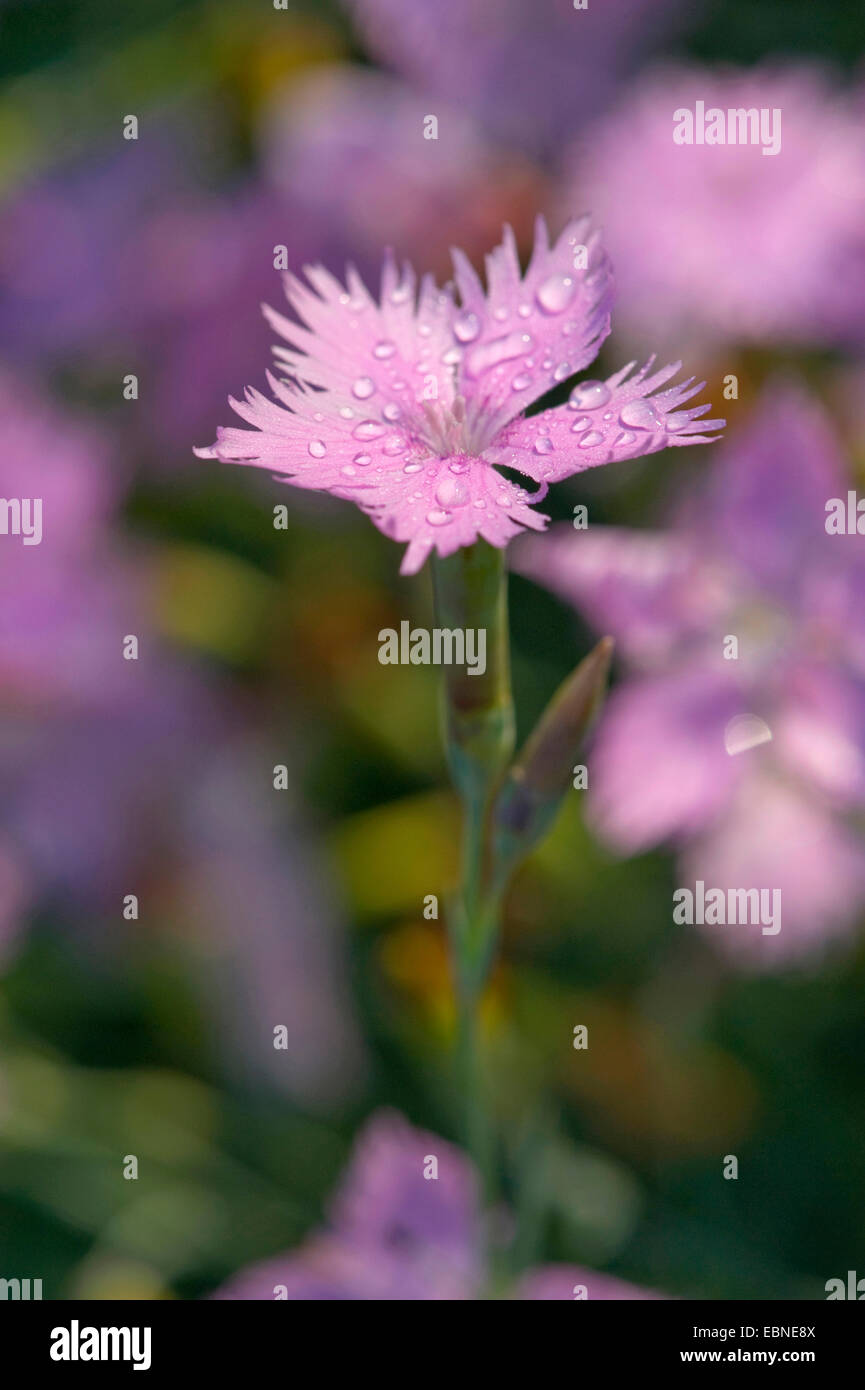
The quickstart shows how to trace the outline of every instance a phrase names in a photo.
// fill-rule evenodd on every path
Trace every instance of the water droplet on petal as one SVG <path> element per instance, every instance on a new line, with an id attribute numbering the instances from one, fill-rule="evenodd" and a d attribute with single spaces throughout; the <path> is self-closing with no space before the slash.
<path id="1" fill-rule="evenodd" d="M 396 344 L 390 340 L 380 340 L 373 348 L 373 356 L 380 360 L 384 360 L 388 359 L 394 355 L 396 351 Z"/>
<path id="2" fill-rule="evenodd" d="M 461 343 L 469 343 L 477 337 L 480 331 L 480 321 L 477 315 L 471 311 L 458 317 L 454 324 L 454 334 Z"/>
<path id="3" fill-rule="evenodd" d="M 406 441 L 404 437 L 396 435 L 388 438 L 382 446 L 382 452 L 386 455 L 392 457 L 402 452 L 406 445 Z"/>
<path id="4" fill-rule="evenodd" d="M 554 452 L 554 446 L 552 440 L 546 436 L 541 436 L 534 442 L 534 452 L 539 455 L 548 455 Z"/>
<path id="5" fill-rule="evenodd" d="M 354 476 L 356 473 L 356 468 L 351 464 L 346 464 L 341 467 L 340 471 L 342 475 L 349 476 Z"/>
<path id="6" fill-rule="evenodd" d="M 593 431 L 583 436 L 579 442 L 579 448 L 590 448 L 602 443 L 604 436 L 597 431 Z"/>
<path id="7" fill-rule="evenodd" d="M 682 431 L 690 422 L 687 412 L 667 414 L 665 424 L 668 432 L 675 433 Z"/>
<path id="8" fill-rule="evenodd" d="M 357 466 L 366 467 L 373 461 L 371 455 L 364 453 L 359 453 L 354 456 L 353 461 Z"/>
<path id="9" fill-rule="evenodd" d="M 591 423 L 590 417 L 584 415 L 577 418 L 571 427 L 571 432 L 580 433 L 584 431 L 590 427 Z"/>
<path id="10" fill-rule="evenodd" d="M 498 506 L 505 508 L 506 507 L 510 507 L 512 498 L 506 493 L 500 493 L 495 499 Z"/>
<path id="11" fill-rule="evenodd" d="M 320 440 L 311 440 L 308 445 L 308 453 L 315 458 L 322 458 L 326 455 L 327 451 L 325 443 Z"/>
<path id="12" fill-rule="evenodd" d="M 615 447 L 624 447 L 633 443 L 637 437 L 632 431 L 623 431 L 615 441 Z"/>
<path id="13" fill-rule="evenodd" d="M 403 470 L 404 473 L 411 475 L 423 470 L 423 464 L 418 462 L 414 462 L 406 464 Z"/>
<path id="14" fill-rule="evenodd" d="M 519 305 L 517 311 L 520 317 L 525 318 L 529 317 L 531 313 L 531 305 L 524 303 Z"/>
<path id="15" fill-rule="evenodd" d="M 399 405 L 395 403 L 389 403 L 384 407 L 383 414 L 384 418 L 391 422 L 395 422 L 399 417 L 401 413 L 401 409 Z"/>
<path id="16" fill-rule="evenodd" d="M 539 306 L 546 312 L 550 314 L 557 314 L 561 312 L 567 307 L 574 295 L 576 288 L 574 278 L 557 273 L 549 277 L 539 286 L 536 296 Z"/>
<path id="17" fill-rule="evenodd" d="M 473 504 L 473 506 L 480 509 L 485 508 L 486 502 L 482 499 L 477 499 Z"/>
<path id="18" fill-rule="evenodd" d="M 589 380 L 579 383 L 570 394 L 568 404 L 571 409 L 591 410 L 596 409 L 606 404 L 611 399 L 611 393 L 606 384 L 600 381 Z"/>
<path id="19" fill-rule="evenodd" d="M 426 520 L 430 525 L 435 526 L 445 525 L 452 520 L 451 514 L 447 511 L 435 509 L 426 514 Z"/>
<path id="20" fill-rule="evenodd" d="M 507 319 L 508 315 L 507 309 L 500 307 L 494 311 L 493 317 L 498 321 L 503 321 Z"/>
<path id="21" fill-rule="evenodd" d="M 619 417 L 623 425 L 633 428 L 644 430 L 657 429 L 661 424 L 661 417 L 657 409 L 651 401 L 644 398 L 639 398 L 628 402 L 622 407 Z"/>
<path id="22" fill-rule="evenodd" d="M 462 360 L 463 353 L 459 348 L 453 347 L 442 354 L 441 361 L 446 365 L 458 365 Z"/>
<path id="23" fill-rule="evenodd" d="M 418 332 L 421 337 L 429 337 L 432 331 L 431 326 L 425 322 L 421 322 L 418 327 Z"/>
<path id="24" fill-rule="evenodd" d="M 365 420 L 353 429 L 353 435 L 356 439 L 363 440 L 370 440 L 378 438 L 385 433 L 385 426 L 373 420 Z"/>
<path id="25" fill-rule="evenodd" d="M 455 460 L 449 464 L 449 471 L 455 474 L 462 474 L 468 471 L 469 463 L 459 460 Z"/>
<path id="26" fill-rule="evenodd" d="M 338 411 L 342 419 L 350 419 L 354 418 L 355 413 L 350 407 L 343 407 Z"/>
<path id="27" fill-rule="evenodd" d="M 375 384 L 371 378 L 367 376 L 358 378 L 354 383 L 352 387 L 352 394 L 359 399 L 368 399 L 375 391 Z"/>
<path id="28" fill-rule="evenodd" d="M 555 369 L 553 375 L 555 381 L 563 381 L 571 372 L 570 364 L 566 362 L 561 362 Z"/>
<path id="29" fill-rule="evenodd" d="M 526 373 L 520 373 L 512 380 L 511 387 L 512 391 L 520 391 L 524 390 L 530 386 L 532 379 L 530 375 Z"/>
<path id="30" fill-rule="evenodd" d="M 514 332 L 475 347 L 470 354 L 467 363 L 468 372 L 471 377 L 476 378 L 503 362 L 525 355 L 531 349 L 533 342 L 529 334 Z"/>
<path id="31" fill-rule="evenodd" d="M 445 477 L 437 486 L 435 492 L 435 500 L 443 507 L 458 507 L 466 505 L 470 497 L 469 491 L 465 484 L 453 478 Z"/>
<path id="32" fill-rule="evenodd" d="M 744 714 L 733 717 L 727 724 L 724 731 L 724 742 L 726 751 L 731 757 L 773 740 L 771 728 L 758 715 Z"/>
<path id="33" fill-rule="evenodd" d="M 409 299 L 411 295 L 411 285 L 407 283 L 399 286 L 393 290 L 390 296 L 390 302 L 397 305 L 406 303 Z"/>

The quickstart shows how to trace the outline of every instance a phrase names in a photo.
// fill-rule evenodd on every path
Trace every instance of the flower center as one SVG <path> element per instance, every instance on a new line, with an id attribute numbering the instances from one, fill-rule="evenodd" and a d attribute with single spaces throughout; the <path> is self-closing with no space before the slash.
<path id="1" fill-rule="evenodd" d="M 438 401 L 425 401 L 421 403 L 421 414 L 417 419 L 413 430 L 418 440 L 443 459 L 458 454 L 477 456 L 489 445 L 490 440 L 482 419 L 469 416 L 464 397 L 457 395 L 450 407 Z"/>

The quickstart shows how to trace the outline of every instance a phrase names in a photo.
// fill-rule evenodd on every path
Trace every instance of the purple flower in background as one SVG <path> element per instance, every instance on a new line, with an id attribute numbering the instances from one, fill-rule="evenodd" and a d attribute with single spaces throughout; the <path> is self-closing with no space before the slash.
<path id="1" fill-rule="evenodd" d="M 268 379 L 278 405 L 251 388 L 233 407 L 255 430 L 220 429 L 215 446 L 197 451 L 200 456 L 266 467 L 297 485 L 352 499 L 388 537 L 409 543 L 401 572 L 415 573 L 434 549 L 443 557 L 481 538 L 501 548 L 523 527 L 542 529 L 546 520 L 530 508 L 545 495 L 547 485 L 587 468 L 654 452 L 669 445 L 706 442 L 724 421 L 700 419 L 711 407 L 679 408 L 703 386 L 687 382 L 659 391 L 681 367 L 680 362 L 650 373 L 651 361 L 632 376 L 633 362 L 604 381 L 586 381 L 573 388 L 567 404 L 526 418 L 526 407 L 592 362 L 609 330 L 612 282 L 608 261 L 587 219 L 569 224 L 551 248 L 543 220 L 539 218 L 531 263 L 522 276 L 511 230 L 487 260 L 487 292 L 463 253 L 453 252 L 460 302 L 425 276 L 418 292 L 410 266 L 400 274 L 392 257 L 386 257 L 378 304 L 350 268 L 347 289 L 321 267 L 307 268 L 308 286 L 287 274 L 286 291 L 299 323 L 267 309 L 269 322 L 291 346 L 277 349 L 278 362 L 295 380 Z M 496 471 L 497 464 L 517 469 L 542 485 L 533 496 Z"/>
<path id="2" fill-rule="evenodd" d="M 667 840 L 679 848 L 682 885 L 781 891 L 781 930 L 773 935 L 752 924 L 705 926 L 717 946 L 749 964 L 780 965 L 812 952 L 849 929 L 865 901 L 865 611 L 865 562 L 861 535 L 827 534 L 827 501 L 847 498 L 848 480 L 836 440 L 819 406 L 799 388 L 780 384 L 771 389 L 665 534 L 594 527 L 579 536 L 570 527 L 521 549 L 518 568 L 575 604 L 593 625 L 614 635 L 632 674 L 610 697 L 591 753 L 589 807 L 597 832 L 617 850 L 630 855 Z"/>
<path id="3" fill-rule="evenodd" d="M 578 11 L 571 0 L 549 0 L 540 8 L 530 0 L 444 0 L 434 7 L 419 0 L 355 0 L 348 6 L 368 47 L 384 64 L 403 74 L 429 101 L 442 100 L 455 109 L 468 111 L 506 143 L 538 155 L 553 156 L 580 124 L 603 109 L 621 81 L 645 55 L 646 51 L 660 46 L 686 13 L 679 0 L 616 0 L 615 6 L 593 3 Z M 698 5 L 690 6 L 690 15 L 700 11 Z"/>
<path id="4" fill-rule="evenodd" d="M 484 252 L 505 221 L 514 221 L 518 235 L 531 232 L 533 214 L 542 197 L 542 178 L 532 164 L 492 144 L 459 105 L 456 110 L 438 103 L 431 128 L 429 106 L 396 77 L 355 66 L 340 65 L 311 71 L 270 105 L 260 131 L 264 177 L 295 215 L 301 211 L 339 235 L 365 272 L 378 270 L 381 245 L 387 244 L 433 271 L 448 269 L 439 259 L 454 240 L 470 255 Z"/>
<path id="5" fill-rule="evenodd" d="M 661 325 L 680 351 L 732 342 L 861 342 L 865 292 L 865 147 L 862 140 L 862 103 L 842 93 L 821 68 L 802 65 L 743 70 L 668 68 L 641 79 L 615 112 L 594 124 L 575 143 L 561 201 L 567 206 L 575 191 L 601 221 L 622 296 L 621 322 L 633 339 Z M 758 143 L 699 143 L 685 144 L 674 143 L 675 112 L 695 111 L 700 101 L 707 116 L 714 109 L 727 114 L 767 111 L 766 134 L 771 136 L 777 111 L 778 152 L 765 154 L 762 132 Z"/>
<path id="6" fill-rule="evenodd" d="M 256 1264 L 234 1276 L 213 1295 L 219 1299 L 244 1300 L 430 1301 L 475 1299 L 485 1294 L 488 1276 L 482 1251 L 481 1216 L 475 1173 L 464 1154 L 435 1135 L 414 1129 L 396 1112 L 379 1112 L 369 1120 L 357 1139 L 352 1159 L 331 1205 L 328 1228 L 312 1235 L 297 1252 Z M 585 1288 L 588 1299 L 650 1299 L 662 1296 L 593 1272 L 570 1266 L 548 1266 L 529 1271 L 512 1295 L 529 1300 L 575 1298 L 577 1285 Z"/>
<path id="7" fill-rule="evenodd" d="M 85 349 L 101 360 L 110 360 L 117 345 L 134 341 L 141 301 L 141 267 L 134 252 L 134 237 L 156 207 L 170 202 L 182 186 L 184 163 L 177 150 L 183 139 L 178 130 L 152 136 L 134 149 L 95 150 L 85 159 L 42 172 L 7 193 L 0 219 L 0 277 L 6 286 L 0 318 L 0 344 L 5 355 L 18 364 L 30 360 L 52 363 Z"/>

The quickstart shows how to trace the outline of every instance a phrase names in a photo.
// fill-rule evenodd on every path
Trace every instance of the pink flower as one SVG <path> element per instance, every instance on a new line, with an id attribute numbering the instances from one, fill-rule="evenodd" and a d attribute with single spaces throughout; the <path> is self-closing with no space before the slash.
<path id="1" fill-rule="evenodd" d="M 821 67 L 803 64 L 743 70 L 675 66 L 653 73 L 634 85 L 617 111 L 598 121 L 574 147 L 562 200 L 566 207 L 576 187 L 602 221 L 623 297 L 622 330 L 637 341 L 649 325 L 662 347 L 668 337 L 689 352 L 740 342 L 861 342 L 865 286 L 865 150 L 861 136 L 861 99 L 844 94 Z M 674 143 L 674 112 L 695 112 L 700 101 L 705 112 L 777 112 L 778 151 L 766 154 L 763 143 Z"/>
<path id="2" fill-rule="evenodd" d="M 463 1153 L 437 1136 L 414 1128 L 396 1112 L 382 1111 L 372 1116 L 358 1136 L 352 1157 L 331 1207 L 328 1227 L 311 1235 L 300 1249 L 242 1269 L 213 1295 L 219 1300 L 360 1301 L 464 1301 L 482 1297 L 490 1281 L 484 1254 L 478 1186 L 473 1168 Z M 576 1266 L 547 1265 L 526 1272 L 515 1288 L 504 1294 L 524 1301 L 588 1298 L 592 1300 L 652 1299 L 665 1296 Z"/>
<path id="3" fill-rule="evenodd" d="M 725 422 L 700 419 L 711 407 L 679 408 L 702 387 L 690 381 L 659 391 L 680 368 L 680 362 L 649 374 L 653 359 L 632 376 L 632 362 L 606 380 L 579 383 L 566 404 L 526 417 L 527 407 L 591 363 L 610 327 L 613 275 L 597 234 L 586 218 L 570 223 L 551 248 L 543 220 L 538 220 L 532 261 L 522 276 L 511 229 L 487 260 L 487 291 L 463 254 L 454 251 L 456 288 L 438 289 L 428 275 L 419 286 L 408 264 L 399 272 L 391 254 L 386 255 L 378 304 L 350 267 L 345 288 L 323 267 L 306 268 L 307 285 L 286 274 L 286 292 L 300 323 L 266 308 L 269 323 L 291 346 L 276 348 L 277 361 L 292 380 L 267 376 L 278 405 L 251 388 L 232 408 L 256 430 L 220 429 L 215 445 L 198 455 L 265 467 L 297 485 L 352 499 L 385 534 L 408 545 L 401 572 L 415 574 L 433 549 L 444 557 L 481 539 L 501 548 L 524 527 L 542 530 L 547 519 L 531 509 L 548 485 L 584 469 L 653 452 L 672 444 L 706 443 Z M 496 471 L 496 464 L 516 469 L 541 485 L 533 494 Z"/>
<path id="4" fill-rule="evenodd" d="M 765 934 L 748 921 L 703 927 L 719 949 L 747 968 L 780 968 L 813 960 L 854 931 L 865 903 L 865 848 L 860 831 L 865 804 L 865 567 L 859 534 L 829 535 L 825 528 L 829 498 L 846 498 L 851 481 L 829 419 L 818 402 L 796 384 L 774 383 L 692 493 L 677 505 L 670 530 L 653 532 L 597 527 L 579 534 L 567 525 L 515 551 L 519 569 L 574 604 L 597 630 L 612 633 L 629 672 L 605 705 L 592 749 L 589 815 L 602 839 L 621 854 L 635 854 L 668 842 L 678 851 L 680 885 L 778 891 L 784 905 L 779 933 Z M 737 660 L 724 660 L 723 645 L 730 634 L 738 641 Z"/>

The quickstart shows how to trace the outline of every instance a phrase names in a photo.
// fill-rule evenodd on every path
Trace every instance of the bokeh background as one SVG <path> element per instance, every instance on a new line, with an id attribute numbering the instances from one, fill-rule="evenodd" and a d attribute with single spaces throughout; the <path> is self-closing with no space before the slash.
<path id="1" fill-rule="evenodd" d="M 45 1298 L 198 1298 L 316 1230 L 366 1117 L 387 1105 L 424 1130 L 460 1142 L 443 903 L 455 886 L 458 818 L 439 747 L 435 670 L 379 666 L 377 632 L 403 620 L 430 625 L 429 577 L 398 578 L 399 551 L 349 505 L 191 456 L 228 419 L 227 396 L 263 382 L 272 340 L 258 305 L 282 301 L 273 247 L 285 245 L 288 265 L 353 263 L 375 284 L 385 245 L 446 279 L 453 244 L 478 263 L 510 221 L 525 252 L 534 219 L 595 211 L 605 225 L 621 292 L 597 376 L 656 351 L 684 361 L 730 426 L 722 446 L 665 453 L 560 484 L 545 506 L 560 521 L 585 502 L 593 527 L 664 528 L 723 457 L 738 474 L 775 447 L 770 491 L 742 505 L 758 523 L 744 550 L 784 545 L 807 567 L 811 557 L 783 506 L 785 458 L 798 479 L 822 449 L 846 487 L 862 486 L 865 461 L 865 163 L 862 11 L 843 0 L 591 0 L 587 12 L 553 0 L 359 0 L 356 5 L 207 0 L 6 0 L 0 9 L 1 495 L 44 497 L 43 545 L 0 537 L 0 1277 L 42 1277 Z M 806 692 L 814 835 L 769 812 L 754 831 L 773 865 L 820 859 L 832 884 L 802 886 L 801 950 L 759 962 L 671 922 L 671 894 L 691 840 L 680 820 L 617 837 L 574 790 L 548 843 L 520 872 L 507 902 L 503 954 L 484 1007 L 511 1267 L 573 1262 L 682 1298 L 813 1298 L 865 1258 L 865 971 L 861 797 L 863 647 L 844 610 L 850 644 L 819 657 L 845 697 Z M 593 614 L 519 573 L 511 584 L 515 693 L 522 736 L 594 637 Z M 674 107 L 716 102 L 783 108 L 783 154 L 677 150 L 670 137 Z M 651 725 L 629 746 L 627 774 L 649 804 L 675 797 L 691 755 L 667 758 Z M 789 604 L 787 628 L 808 665 L 810 608 Z M 861 568 L 845 547 L 841 581 L 862 604 Z M 590 1026 L 589 1051 L 571 1048 L 576 1023 Z M 740 1180 L 722 1180 L 725 1154 L 739 1156 Z M 125 635 L 139 637 L 139 660 L 120 659 Z M 426 894 L 440 895 L 439 921 L 422 916 Z M 422 139 L 426 114 L 438 116 L 439 140 Z M 739 399 L 722 401 L 722 379 L 733 373 Z M 139 1157 L 139 1181 L 121 1175 L 128 1154 Z M 121 136 L 127 115 L 138 116 L 138 140 Z M 623 660 L 613 683 L 635 679 Z"/>

